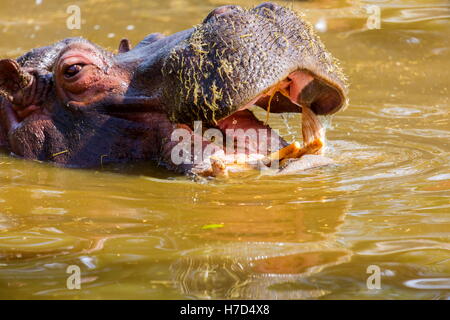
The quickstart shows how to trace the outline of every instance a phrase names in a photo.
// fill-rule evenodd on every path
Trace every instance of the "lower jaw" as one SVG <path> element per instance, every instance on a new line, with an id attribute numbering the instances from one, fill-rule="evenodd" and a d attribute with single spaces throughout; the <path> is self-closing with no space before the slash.
<path id="1" fill-rule="evenodd" d="M 268 167 L 283 165 L 287 160 L 298 159 L 306 155 L 322 155 L 325 147 L 325 129 L 316 115 L 309 108 L 304 107 L 299 125 L 301 125 L 303 140 L 303 144 L 298 141 L 293 141 L 290 144 L 286 142 L 273 131 L 269 126 L 264 124 L 255 117 L 251 111 L 247 110 L 239 111 L 224 120 L 219 126 L 223 135 L 228 139 L 231 133 L 233 138 L 240 134 L 245 136 L 232 141 L 235 147 L 230 150 L 233 152 L 225 152 L 225 160 L 228 164 L 232 164 L 236 170 L 241 170 L 249 166 L 253 167 L 261 162 Z M 265 149 L 259 145 L 261 136 L 259 130 L 267 130 L 266 136 L 270 138 L 265 141 L 264 145 L 271 147 Z M 256 136 L 255 140 L 249 140 L 253 147 L 252 149 L 238 144 L 243 142 L 247 143 L 246 137 L 253 136 L 249 133 L 250 128 Z M 278 147 L 272 148 L 273 138 L 279 139 Z M 236 130 L 242 130 L 238 134 Z M 240 152 L 235 150 L 242 150 Z M 226 131 L 231 130 L 231 132 Z"/>

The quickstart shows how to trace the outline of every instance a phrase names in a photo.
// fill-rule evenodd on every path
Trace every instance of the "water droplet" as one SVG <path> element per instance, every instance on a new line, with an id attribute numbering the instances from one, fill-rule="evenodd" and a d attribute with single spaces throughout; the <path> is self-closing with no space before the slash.
<path id="1" fill-rule="evenodd" d="M 440 175 L 436 175 L 428 178 L 427 180 L 434 181 L 450 180 L 450 174 L 438 174 Z"/>
<path id="2" fill-rule="evenodd" d="M 325 18 L 320 18 L 315 25 L 315 27 L 316 31 L 321 32 L 326 32 L 327 30 L 327 22 Z"/>
<path id="3" fill-rule="evenodd" d="M 420 43 L 420 39 L 414 37 L 412 37 L 408 39 L 407 38 L 406 42 L 412 44 L 416 44 Z"/>
<path id="4" fill-rule="evenodd" d="M 81 256 L 79 259 L 84 265 L 90 269 L 94 269 L 96 268 L 95 259 L 91 257 L 85 256 Z"/>

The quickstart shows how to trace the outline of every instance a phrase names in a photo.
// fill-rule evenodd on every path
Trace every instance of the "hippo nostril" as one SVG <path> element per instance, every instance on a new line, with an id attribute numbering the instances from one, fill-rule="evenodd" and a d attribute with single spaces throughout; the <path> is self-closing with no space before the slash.
<path id="1" fill-rule="evenodd" d="M 210 12 L 208 16 L 205 18 L 204 23 L 208 21 L 213 17 L 217 17 L 233 12 L 238 11 L 242 11 L 242 8 L 238 6 L 232 5 L 227 5 L 225 6 L 219 7 Z"/>
<path id="2" fill-rule="evenodd" d="M 274 11 L 278 8 L 278 5 L 275 4 L 270 2 L 266 2 L 261 4 L 257 6 L 256 5 L 256 9 L 260 9 L 264 8 Z"/>

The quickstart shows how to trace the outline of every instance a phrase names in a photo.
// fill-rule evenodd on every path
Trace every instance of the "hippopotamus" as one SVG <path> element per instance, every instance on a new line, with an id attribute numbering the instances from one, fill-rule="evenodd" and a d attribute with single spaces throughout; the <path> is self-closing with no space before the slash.
<path id="1" fill-rule="evenodd" d="M 299 166 L 304 169 L 324 162 L 321 154 L 321 128 L 316 116 L 333 114 L 346 107 L 348 89 L 345 76 L 336 61 L 326 49 L 309 24 L 296 13 L 279 5 L 265 3 L 250 9 L 230 5 L 216 8 L 198 26 L 167 36 L 156 33 L 147 36 L 133 48 L 128 40 L 122 39 L 117 53 L 110 52 L 83 38 L 69 38 L 51 45 L 34 49 L 18 58 L 0 60 L 0 144 L 17 156 L 27 159 L 52 162 L 60 166 L 90 168 L 109 163 L 122 163 L 151 160 L 172 170 L 188 174 L 217 175 L 224 172 L 228 164 L 224 146 L 202 135 L 205 130 L 214 129 L 226 136 L 233 130 L 243 129 L 270 130 L 264 137 L 246 144 L 244 154 L 261 154 L 264 161 L 274 159 L 273 154 L 285 147 L 284 158 L 307 159 Z M 290 145 L 264 122 L 260 120 L 248 109 L 256 105 L 269 113 L 300 112 L 308 120 L 304 133 L 304 148 Z M 174 150 L 181 140 L 172 138 L 178 129 L 190 134 L 188 155 L 195 148 L 208 149 L 208 156 L 200 161 L 173 162 Z M 194 124 L 200 122 L 202 130 L 195 130 Z"/>

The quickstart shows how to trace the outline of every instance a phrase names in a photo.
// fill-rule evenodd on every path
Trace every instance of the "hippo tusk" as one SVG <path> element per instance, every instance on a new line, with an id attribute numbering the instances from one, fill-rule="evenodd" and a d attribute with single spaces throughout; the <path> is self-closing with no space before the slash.
<path id="1" fill-rule="evenodd" d="M 276 161 L 280 161 L 284 159 L 289 157 L 289 155 L 297 154 L 298 151 L 301 150 L 301 146 L 299 142 L 295 142 L 279 150 L 272 153 L 262 160 L 265 165 L 269 165 L 274 163 Z"/>
<path id="2" fill-rule="evenodd" d="M 304 147 L 311 149 L 312 153 L 310 154 L 323 154 L 323 150 L 325 146 L 325 135 L 326 131 L 322 124 L 318 118 L 310 108 L 304 106 L 302 109 L 302 132 Z"/>
<path id="3" fill-rule="evenodd" d="M 302 109 L 302 125 L 303 147 L 297 141 L 279 150 L 272 153 L 263 159 L 262 162 L 267 166 L 273 166 L 274 162 L 279 162 L 283 168 L 286 161 L 284 160 L 293 159 L 298 159 L 307 154 L 314 155 L 321 155 L 325 146 L 325 129 L 318 118 L 310 108 L 303 106 Z"/>

